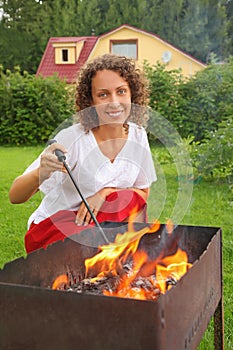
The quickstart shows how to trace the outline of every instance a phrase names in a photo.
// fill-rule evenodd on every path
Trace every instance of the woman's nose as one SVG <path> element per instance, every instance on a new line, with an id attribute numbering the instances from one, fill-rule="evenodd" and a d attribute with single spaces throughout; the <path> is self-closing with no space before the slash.
<path id="1" fill-rule="evenodd" d="M 109 102 L 113 108 L 119 106 L 120 102 L 119 104 L 119 99 L 118 95 L 113 93 L 113 95 L 112 93 L 109 97 Z"/>

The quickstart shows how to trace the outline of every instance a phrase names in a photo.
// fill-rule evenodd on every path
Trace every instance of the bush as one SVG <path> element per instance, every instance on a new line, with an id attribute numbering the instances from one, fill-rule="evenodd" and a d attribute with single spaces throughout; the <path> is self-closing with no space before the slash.
<path id="1" fill-rule="evenodd" d="M 233 145 L 233 114 L 219 123 L 217 128 L 215 131 L 211 131 L 207 133 L 205 138 L 201 144 L 193 143 L 192 148 L 191 155 L 194 163 L 193 163 L 199 175 L 203 176 L 207 180 L 211 180 L 224 179 L 226 180 L 230 190 L 233 195 L 233 151 L 232 153 Z"/>
<path id="2" fill-rule="evenodd" d="M 158 114 L 162 116 L 168 120 L 182 137 L 186 138 L 194 135 L 195 141 L 200 141 L 205 138 L 206 132 L 210 132 L 216 130 L 220 122 L 233 114 L 233 58 L 231 58 L 228 63 L 220 64 L 212 64 L 203 70 L 198 72 L 191 79 L 185 79 L 179 70 L 166 71 L 165 66 L 158 64 L 152 67 L 145 63 L 145 71 L 150 83 L 150 107 L 156 112 L 150 123 L 157 132 L 157 126 Z"/>
<path id="3" fill-rule="evenodd" d="M 66 83 L 62 81 L 56 76 L 46 78 L 36 77 L 25 72 L 21 73 L 19 68 L 15 68 L 14 72 L 7 70 L 6 75 L 0 70 L 0 132 L 0 144 L 13 144 L 18 145 L 23 144 L 34 145 L 43 143 L 47 141 L 51 134 L 57 126 L 74 113 L 74 102 L 72 101 L 70 89 L 68 89 Z"/>
<path id="4" fill-rule="evenodd" d="M 144 69 L 147 77 L 149 81 L 150 97 L 149 105 L 153 111 L 150 116 L 149 125 L 150 130 L 154 130 L 156 132 L 156 136 L 160 139 L 165 136 L 164 126 L 165 128 L 168 120 L 177 131 L 179 131 L 183 123 L 183 118 L 182 113 L 181 106 L 183 106 L 182 96 L 179 91 L 181 85 L 185 79 L 182 76 L 180 70 L 175 70 L 167 71 L 165 65 L 158 63 L 154 66 L 150 66 L 145 62 Z M 169 140 L 169 129 L 167 132 L 167 137 Z"/>
<path id="5" fill-rule="evenodd" d="M 180 92 L 183 98 L 180 100 L 184 101 L 182 108 L 183 122 L 183 126 L 180 130 L 182 136 L 186 137 L 191 134 L 195 136 L 195 140 L 203 140 L 205 137 L 207 132 L 213 131 L 217 129 L 219 123 L 233 114 L 233 58 L 228 63 L 222 64 L 212 64 L 202 71 L 200 71 L 188 81 L 180 86 Z"/>

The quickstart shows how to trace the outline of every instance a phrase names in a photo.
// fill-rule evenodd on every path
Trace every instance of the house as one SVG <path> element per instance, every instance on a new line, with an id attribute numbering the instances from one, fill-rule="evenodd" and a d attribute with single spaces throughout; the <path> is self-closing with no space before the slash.
<path id="1" fill-rule="evenodd" d="M 45 77 L 50 76 L 57 73 L 60 78 L 66 80 L 67 83 L 73 83 L 81 66 L 86 62 L 96 57 L 105 53 L 113 53 L 125 55 L 135 59 L 138 65 L 142 65 L 145 60 L 151 65 L 155 65 L 158 62 L 164 63 L 168 70 L 176 69 L 180 68 L 184 76 L 190 77 L 196 72 L 205 68 L 205 64 L 179 49 L 152 33 L 126 24 L 124 24 L 106 33 L 99 36 L 73 37 L 56 37 L 50 38 L 39 66 L 36 74 Z"/>

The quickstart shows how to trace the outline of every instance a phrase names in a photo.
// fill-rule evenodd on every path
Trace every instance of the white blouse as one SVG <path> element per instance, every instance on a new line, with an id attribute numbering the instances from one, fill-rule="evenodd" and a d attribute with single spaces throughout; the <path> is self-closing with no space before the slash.
<path id="1" fill-rule="evenodd" d="M 73 177 L 85 199 L 94 194 L 104 187 L 129 188 L 135 187 L 141 189 L 150 187 L 153 181 L 157 179 L 145 129 L 133 123 L 129 123 L 129 130 L 127 140 L 123 147 L 116 157 L 113 163 L 104 155 L 100 149 L 92 131 L 85 133 L 82 128 L 81 124 L 76 124 L 64 129 L 57 134 L 55 138 L 57 142 L 63 145 L 67 149 L 66 160 L 70 167 Z M 40 187 L 40 189 L 45 196 L 39 206 L 29 219 L 28 226 L 33 222 L 36 224 L 60 210 L 77 210 L 81 203 L 81 199 L 68 174 L 57 171 L 52 174 L 50 178 L 44 181 Z M 40 156 L 24 171 L 26 173 L 38 167 L 40 163 Z"/>

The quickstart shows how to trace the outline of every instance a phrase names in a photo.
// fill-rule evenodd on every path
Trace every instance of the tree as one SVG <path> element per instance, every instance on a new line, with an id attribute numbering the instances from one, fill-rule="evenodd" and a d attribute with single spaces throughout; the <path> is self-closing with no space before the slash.
<path id="1" fill-rule="evenodd" d="M 23 70 L 27 68 L 31 71 L 30 67 L 31 67 L 33 71 L 33 67 L 30 66 L 34 63 L 31 60 L 30 52 L 31 48 L 30 43 L 31 39 L 30 34 L 26 33 L 19 35 L 19 33 L 16 29 L 12 28 L 6 29 L 0 22 L 0 48 L 1 46 L 0 55 L 0 61 L 3 62 L 4 66 L 9 69 L 12 69 L 20 63 Z M 27 53 L 25 56 L 25 51 Z"/>
<path id="2" fill-rule="evenodd" d="M 1 3 L 2 13 L 2 17 L 0 25 L 1 36 L 0 43 L 1 47 L 0 54 L 0 61 L 6 69 L 7 68 L 12 69 L 15 65 L 20 65 L 23 70 L 25 69 L 34 73 L 40 61 L 43 50 L 40 44 L 41 35 L 40 30 L 37 26 L 38 20 L 40 17 L 41 4 L 35 1 L 25 0 L 3 0 Z"/>
<path id="3" fill-rule="evenodd" d="M 106 14 L 105 25 L 108 30 L 113 28 L 122 24 L 127 24 L 138 27 L 143 29 L 144 25 L 144 20 L 147 15 L 147 0 L 129 0 L 121 1 L 113 0 L 109 2 L 109 8 Z"/>
<path id="4" fill-rule="evenodd" d="M 104 9 L 99 6 L 101 0 L 96 0 L 86 1 L 85 0 L 80 2 L 80 8 L 78 16 L 79 24 L 79 29 L 82 36 L 99 35 L 103 30 L 104 17 L 102 12 L 100 11 Z"/>
<path id="5" fill-rule="evenodd" d="M 174 44 L 190 54 L 204 62 L 207 62 L 210 54 L 215 53 L 220 59 L 224 58 L 226 46 L 226 33 L 227 35 L 226 27 L 227 23 L 225 9 L 221 1 L 215 0 L 198 0 L 194 2 L 189 0 L 185 0 L 179 22 L 179 27 L 177 31 L 177 35 L 173 42 Z"/>
<path id="6" fill-rule="evenodd" d="M 228 42 L 228 53 L 232 55 L 233 55 L 233 1 L 231 0 L 227 0 L 226 3 L 226 11 L 228 23 L 227 21 Z"/>
<path id="7" fill-rule="evenodd" d="M 42 4 L 41 9 L 42 15 L 41 20 L 42 18 L 42 23 L 41 32 L 45 34 L 47 37 L 66 36 L 70 36 L 79 35 L 79 26 L 80 28 L 79 19 L 79 14 L 80 0 L 52 0 L 54 1 L 45 0 Z"/>

